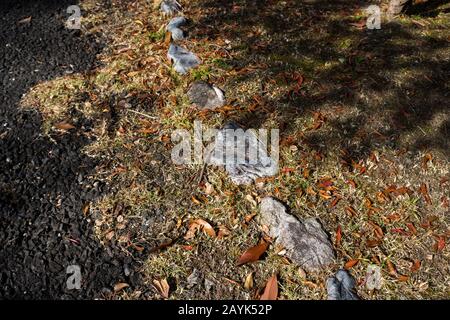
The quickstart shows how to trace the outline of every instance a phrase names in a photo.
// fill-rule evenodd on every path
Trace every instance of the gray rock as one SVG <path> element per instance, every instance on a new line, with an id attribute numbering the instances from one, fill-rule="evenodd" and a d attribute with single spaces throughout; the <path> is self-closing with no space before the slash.
<path id="1" fill-rule="evenodd" d="M 175 14 L 181 11 L 181 5 L 175 0 L 163 0 L 161 3 L 160 8 L 163 13 L 171 15 Z"/>
<path id="2" fill-rule="evenodd" d="M 191 69 L 196 67 L 200 64 L 200 60 L 196 55 L 184 48 L 180 46 L 175 44 L 171 44 L 169 48 L 167 56 L 173 62 L 173 66 L 176 71 L 181 74 L 185 74 Z"/>
<path id="3" fill-rule="evenodd" d="M 180 28 L 187 23 L 187 19 L 185 17 L 179 16 L 181 17 L 176 17 L 172 19 L 171 20 L 166 27 L 167 31 L 171 32 L 172 39 L 176 41 L 185 39 L 184 31 Z"/>
<path id="4" fill-rule="evenodd" d="M 207 163 L 218 166 L 224 166 L 233 183 L 240 185 L 247 185 L 252 183 L 256 178 L 271 176 L 275 175 L 278 171 L 278 163 L 267 155 L 267 147 L 264 141 L 259 140 L 255 132 L 249 131 L 245 131 L 234 123 L 229 123 L 222 129 L 218 131 L 215 137 L 215 143 L 213 151 L 207 160 Z M 235 140 L 236 135 L 240 137 Z"/>
<path id="5" fill-rule="evenodd" d="M 366 280 L 365 278 L 366 287 L 369 291 L 376 290 L 374 289 L 380 290 L 382 286 L 382 280 L 381 269 L 379 266 L 375 265 L 368 265 L 366 273 Z"/>
<path id="6" fill-rule="evenodd" d="M 267 197 L 262 199 L 260 207 L 260 223 L 269 226 L 269 234 L 278 243 L 286 249 L 286 255 L 295 263 L 303 268 L 307 271 L 317 271 L 332 263 L 335 257 L 334 251 L 330 242 L 328 236 L 317 219 L 313 218 L 306 219 L 302 222 L 292 215 L 288 213 L 284 204 L 272 197 Z"/>
<path id="7" fill-rule="evenodd" d="M 359 300 L 359 298 L 355 292 L 356 280 L 346 271 L 340 268 L 334 276 L 329 278 L 326 283 L 327 287 L 328 300 Z"/>
<path id="8" fill-rule="evenodd" d="M 211 85 L 203 81 L 195 81 L 190 87 L 187 93 L 187 95 L 190 101 L 195 104 L 199 107 L 203 109 L 213 109 L 221 107 L 225 104 L 225 100 L 223 91 L 214 85 Z"/>
<path id="9" fill-rule="evenodd" d="M 200 270 L 194 269 L 192 273 L 187 277 L 187 288 L 190 289 L 192 288 L 201 282 L 202 276 L 201 272 L 199 271 Z"/>

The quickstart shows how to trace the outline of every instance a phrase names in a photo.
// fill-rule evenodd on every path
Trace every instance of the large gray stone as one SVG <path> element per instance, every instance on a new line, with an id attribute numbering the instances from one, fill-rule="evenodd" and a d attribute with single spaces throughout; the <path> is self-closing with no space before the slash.
<path id="1" fill-rule="evenodd" d="M 203 81 L 195 81 L 190 87 L 187 93 L 187 95 L 190 101 L 199 107 L 203 109 L 213 109 L 221 107 L 225 104 L 225 100 L 223 91 L 214 85 L 211 85 Z"/>
<path id="2" fill-rule="evenodd" d="M 317 271 L 334 262 L 335 254 L 328 236 L 317 219 L 311 218 L 300 221 L 295 217 L 287 212 L 286 208 L 283 203 L 272 197 L 267 197 L 262 199 L 260 207 L 260 223 L 269 227 L 269 234 L 275 241 L 286 249 L 286 255 L 295 263 L 303 268 L 307 271 Z"/>
<path id="3" fill-rule="evenodd" d="M 175 14 L 181 11 L 181 5 L 175 0 L 163 0 L 161 3 L 160 8 L 163 13 L 171 15 Z"/>
<path id="4" fill-rule="evenodd" d="M 183 30 L 180 28 L 183 26 L 187 23 L 187 19 L 185 17 L 181 16 L 180 17 L 176 17 L 172 19 L 171 20 L 166 27 L 166 30 L 170 32 L 171 36 L 174 41 L 183 40 L 185 37 Z"/>
<path id="5" fill-rule="evenodd" d="M 346 270 L 341 269 L 332 277 L 328 278 L 327 283 L 326 282 L 327 288 L 328 300 L 359 300 L 359 298 L 355 292 L 356 281 Z"/>
<path id="6" fill-rule="evenodd" d="M 247 185 L 252 183 L 256 179 L 262 177 L 274 176 L 278 171 L 278 162 L 267 155 L 267 150 L 266 143 L 260 140 L 254 132 L 244 130 L 234 123 L 229 123 L 222 129 L 218 131 L 215 137 L 215 143 L 213 151 L 206 160 L 210 164 L 218 166 L 224 166 L 232 182 L 238 185 Z M 246 138 L 243 134 L 247 134 Z M 237 135 L 241 138 L 236 138 Z"/>
<path id="7" fill-rule="evenodd" d="M 181 74 L 185 74 L 191 69 L 196 67 L 200 64 L 200 60 L 196 55 L 184 48 L 178 45 L 172 43 L 170 44 L 167 56 L 173 62 L 173 66 L 176 71 Z"/>

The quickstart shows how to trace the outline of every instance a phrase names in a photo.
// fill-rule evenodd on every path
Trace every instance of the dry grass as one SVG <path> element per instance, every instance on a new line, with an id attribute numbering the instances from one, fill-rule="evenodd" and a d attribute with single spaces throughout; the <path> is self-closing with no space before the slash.
<path id="1" fill-rule="evenodd" d="M 168 64 L 162 28 L 168 20 L 141 0 L 128 2 L 114 1 L 108 10 L 101 10 L 101 3 L 88 0 L 82 3 L 88 15 L 83 22 L 91 33 L 102 32 L 108 40 L 108 46 L 99 58 L 103 65 L 89 75 L 70 75 L 35 87 L 24 100 L 25 105 L 39 107 L 49 130 L 55 121 L 70 120 L 70 110 L 75 109 L 93 121 L 91 134 L 97 138 L 84 152 L 104 160 L 95 177 L 109 182 L 112 191 L 91 207 L 97 235 L 106 247 L 112 240 L 141 263 L 142 287 L 123 290 L 122 299 L 159 298 L 152 280 L 167 278 L 171 287 L 170 299 L 214 299 L 254 298 L 267 279 L 275 272 L 279 274 L 281 299 L 326 299 L 325 279 L 348 261 L 354 259 L 360 260 L 350 271 L 358 281 L 358 293 L 364 299 L 424 299 L 449 297 L 450 278 L 448 245 L 436 251 L 436 241 L 450 237 L 449 216 L 448 109 L 443 105 L 448 91 L 440 68 L 448 64 L 449 50 L 443 44 L 448 36 L 449 15 L 442 13 L 436 17 L 401 17 L 394 26 L 386 24 L 381 31 L 368 32 L 349 25 L 365 18 L 362 9 L 354 5 L 305 6 L 297 1 L 272 2 L 255 10 L 253 1 L 225 2 L 219 11 L 213 1 L 185 2 L 185 14 L 191 19 L 190 38 L 185 44 L 203 59 L 202 66 L 185 77 L 175 74 Z M 206 176 L 214 191 L 196 183 L 201 166 L 175 166 L 170 159 L 170 134 L 174 129 L 183 128 L 192 130 L 194 119 L 201 119 L 205 127 L 218 127 L 230 119 L 252 127 L 280 128 L 282 138 L 279 176 L 251 186 L 235 187 L 221 169 L 207 167 Z M 334 241 L 338 226 L 342 231 L 342 241 L 336 248 L 338 259 L 330 269 L 318 274 L 307 274 L 292 264 L 271 245 L 262 261 L 236 268 L 236 260 L 245 249 L 257 243 L 262 233 L 254 219 L 245 221 L 252 213 L 258 214 L 258 201 L 267 194 L 283 200 L 299 218 L 318 217 Z M 184 95 L 187 85 L 195 79 L 209 79 L 226 90 L 229 106 L 217 112 L 201 113 L 189 104 Z M 198 217 L 210 222 L 216 230 L 225 226 L 231 234 L 221 240 L 200 233 L 192 240 L 183 239 L 191 220 Z M 363 283 L 368 264 L 378 264 L 383 270 L 383 288 L 369 293 Z M 195 268 L 214 285 L 208 289 L 202 284 L 189 290 L 187 278 Z M 297 94 L 291 92 L 296 72 L 306 79 Z M 319 183 L 325 179 L 332 181 L 335 191 L 324 191 Z M 255 287 L 245 290 L 244 281 L 252 271 Z M 421 184 L 427 185 L 431 203 L 419 191 Z M 422 262 L 419 271 L 410 271 L 415 260 Z M 388 262 L 396 266 L 397 275 L 392 275 Z M 354 215 L 349 214 L 348 206 L 356 210 Z M 132 113 L 128 108 L 147 115 Z"/>

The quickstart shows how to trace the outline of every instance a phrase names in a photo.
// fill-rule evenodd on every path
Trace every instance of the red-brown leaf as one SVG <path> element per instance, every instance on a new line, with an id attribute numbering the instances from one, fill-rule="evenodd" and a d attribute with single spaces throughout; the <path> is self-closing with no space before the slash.
<path id="1" fill-rule="evenodd" d="M 349 269 L 350 269 L 358 263 L 360 261 L 357 259 L 351 259 L 353 260 L 349 260 L 344 266 L 344 268 L 348 270 Z"/>
<path id="2" fill-rule="evenodd" d="M 340 246 L 341 241 L 342 237 L 342 232 L 340 224 L 337 228 L 336 235 L 336 239 L 335 243 L 336 247 Z"/>
<path id="3" fill-rule="evenodd" d="M 264 292 L 261 296 L 260 300 L 277 300 L 278 292 L 278 288 L 277 277 L 275 273 L 267 282 Z"/>
<path id="4" fill-rule="evenodd" d="M 242 254 L 237 263 L 237 267 L 238 266 L 251 262 L 257 261 L 263 253 L 267 250 L 268 246 L 268 242 L 263 241 L 262 242 L 255 246 L 248 249 Z"/>

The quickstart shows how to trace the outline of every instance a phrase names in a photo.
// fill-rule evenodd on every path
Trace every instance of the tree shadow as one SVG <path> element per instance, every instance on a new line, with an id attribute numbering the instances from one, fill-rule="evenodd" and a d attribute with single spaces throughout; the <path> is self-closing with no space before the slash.
<path id="1" fill-rule="evenodd" d="M 228 63 L 235 67 L 244 67 L 250 64 L 267 63 L 267 68 L 260 72 L 251 72 L 233 82 L 253 81 L 268 85 L 281 74 L 289 76 L 296 72 L 302 74 L 306 80 L 297 94 L 292 95 L 282 88 L 260 89 L 260 98 L 268 108 L 260 108 L 234 116 L 234 121 L 255 128 L 259 127 L 268 119 L 275 117 L 283 135 L 287 136 L 299 130 L 296 120 L 311 118 L 313 113 L 328 111 L 331 115 L 320 130 L 308 130 L 301 141 L 320 151 L 326 151 L 335 148 L 347 150 L 356 161 L 366 157 L 374 147 L 406 148 L 413 150 L 432 147 L 448 155 L 449 145 L 449 121 L 445 102 L 449 96 L 445 81 L 449 65 L 443 53 L 448 42 L 434 33 L 420 34 L 411 32 L 420 26 L 405 26 L 395 22 L 387 23 L 383 21 L 381 30 L 369 30 L 365 28 L 365 18 L 358 20 L 351 16 L 355 8 L 364 8 L 373 3 L 363 3 L 359 1 L 305 3 L 301 1 L 288 1 L 282 2 L 245 0 L 232 2 L 204 0 L 197 5 L 205 9 L 204 19 L 197 23 L 203 27 L 194 37 L 215 39 L 221 37 L 237 41 L 234 48 L 246 47 Z M 345 116 L 336 116 L 333 110 L 341 108 Z M 418 136 L 417 131 L 428 132 Z"/>
<path id="2" fill-rule="evenodd" d="M 84 206 L 107 192 L 108 187 L 101 181 L 92 181 L 91 176 L 99 162 L 83 154 L 81 149 L 93 141 L 87 134 L 91 127 L 90 121 L 74 109 L 69 108 L 75 129 L 65 132 L 52 131 L 47 135 L 43 134 L 41 113 L 36 109 L 20 109 L 20 100 L 34 85 L 62 76 L 67 73 L 86 73 L 97 64 L 96 55 L 104 47 L 104 40 L 97 36 L 84 36 L 81 31 L 65 29 L 64 23 L 68 16 L 66 9 L 75 1 L 26 1 L 9 0 L 0 2 L 0 44 L 0 65 L 2 88 L 0 98 L 0 247 L 0 297 L 7 299 L 82 299 L 107 296 L 116 282 L 126 282 L 133 286 L 137 284 L 138 276 L 133 269 L 133 260 L 113 246 L 104 247 L 97 241 L 93 232 L 93 222 Z M 77 265 L 81 266 L 82 290 L 69 290 L 65 284 L 69 276 L 66 272 L 68 265 Z"/>

